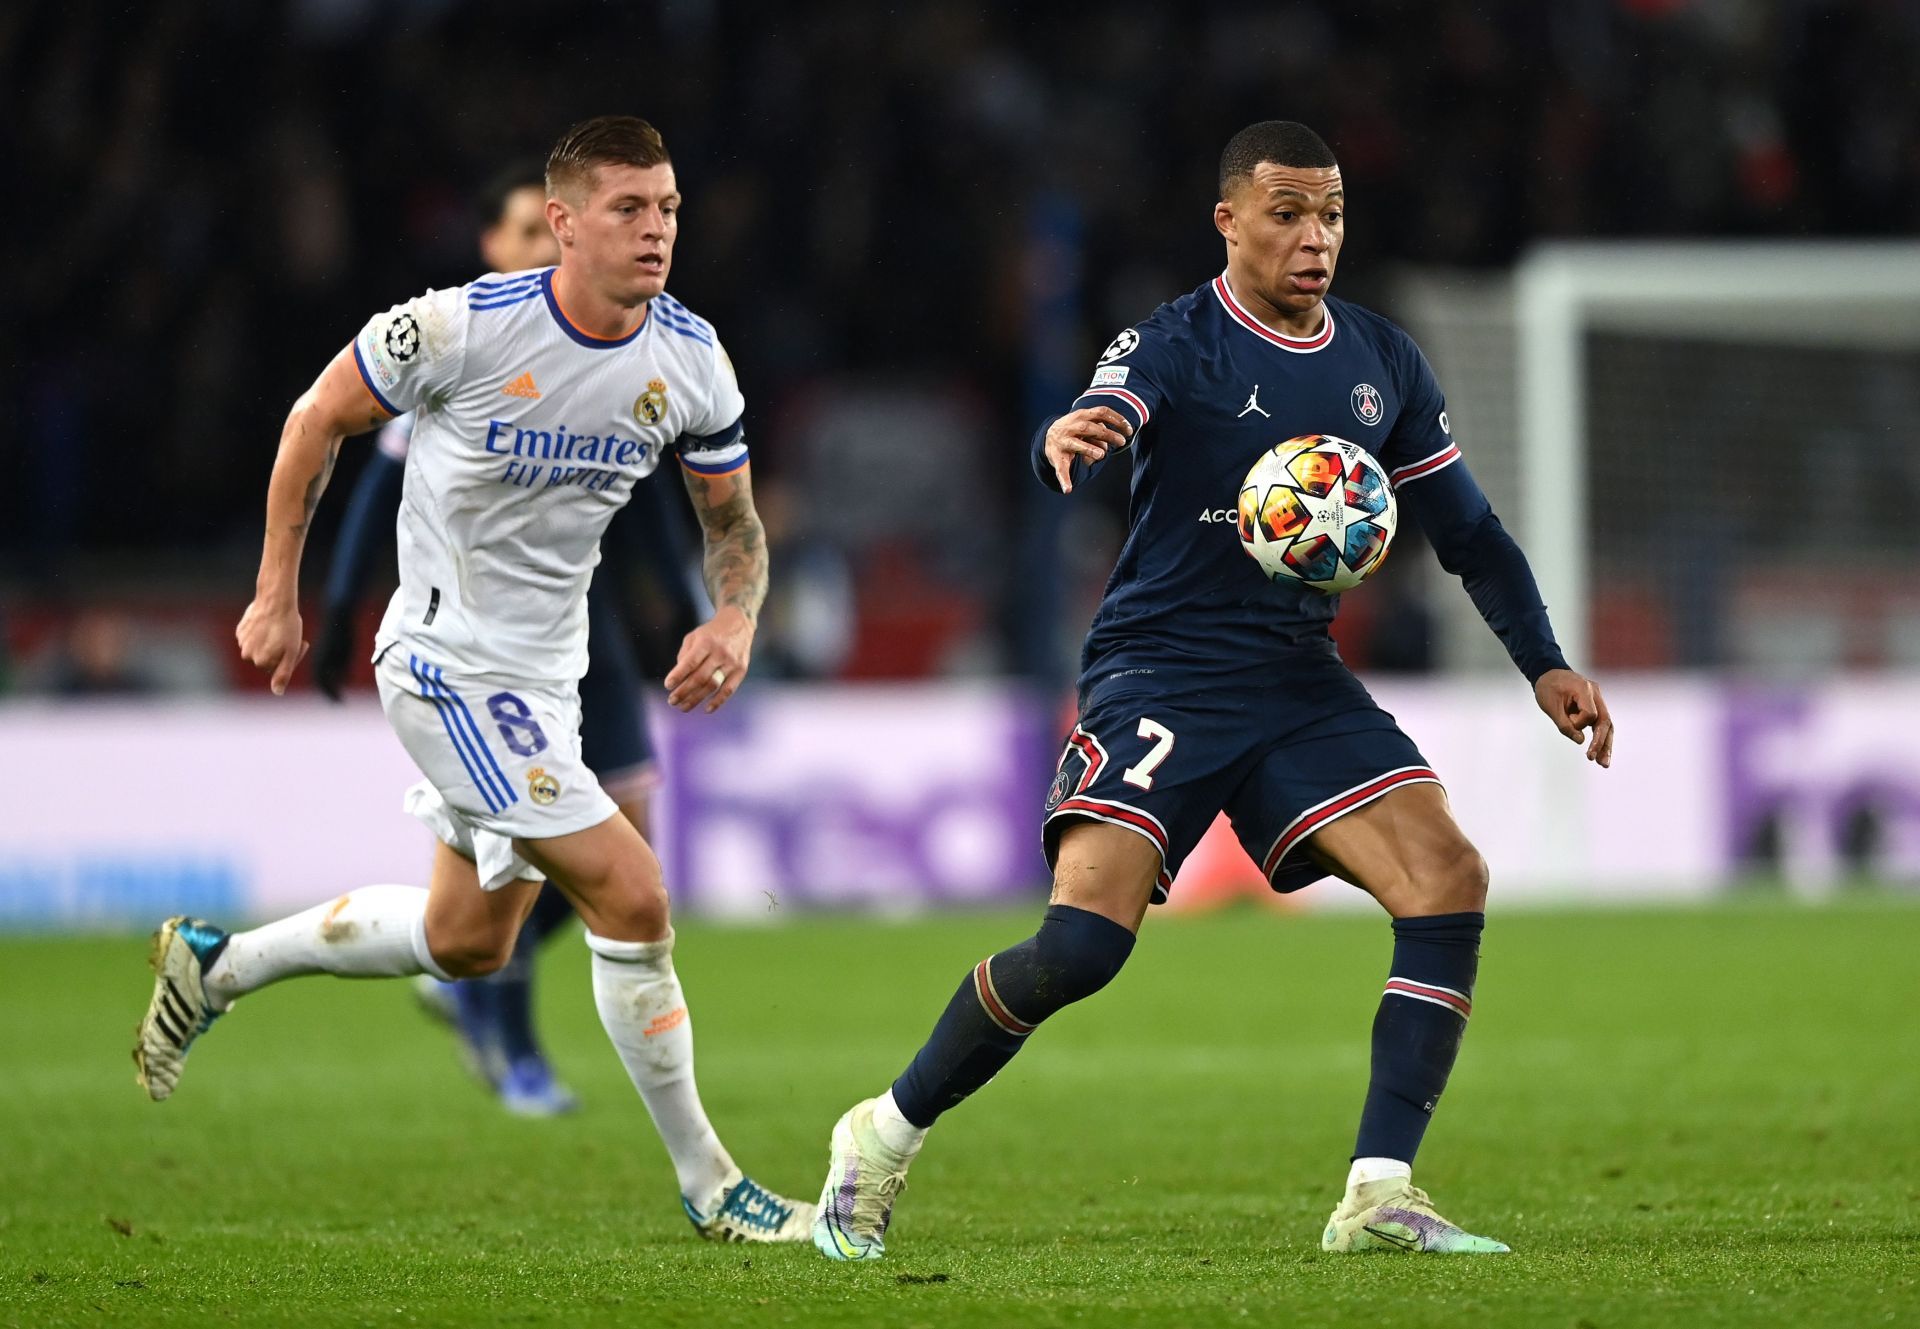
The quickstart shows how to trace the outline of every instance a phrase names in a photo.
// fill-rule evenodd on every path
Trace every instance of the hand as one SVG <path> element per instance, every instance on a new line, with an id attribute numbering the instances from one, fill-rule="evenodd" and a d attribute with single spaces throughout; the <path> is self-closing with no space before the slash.
<path id="1" fill-rule="evenodd" d="M 1599 686 L 1571 669 L 1554 669 L 1544 674 L 1535 682 L 1535 697 L 1540 708 L 1566 737 L 1577 743 L 1583 740 L 1584 730 L 1592 729 L 1592 738 L 1585 752 L 1586 759 L 1610 768 L 1615 732 L 1615 727 Z"/>
<path id="2" fill-rule="evenodd" d="M 1044 442 L 1045 455 L 1059 482 L 1063 494 L 1072 492 L 1071 466 L 1076 458 L 1085 458 L 1090 464 L 1103 460 L 1110 450 L 1118 450 L 1128 445 L 1133 428 L 1130 422 L 1116 410 L 1102 406 L 1074 410 L 1056 420 L 1048 427 Z"/>
<path id="3" fill-rule="evenodd" d="M 675 667 L 665 678 L 669 703 L 683 712 L 690 712 L 704 700 L 706 714 L 714 712 L 737 692 L 747 672 L 755 625 L 737 606 L 723 606 L 711 620 L 692 630 L 683 641 Z"/>
<path id="4" fill-rule="evenodd" d="M 257 598 L 248 607 L 236 629 L 236 637 L 243 659 L 270 674 L 270 688 L 275 695 L 283 695 L 295 670 L 309 648 L 302 635 L 302 620 L 296 604 L 290 601 L 284 606 Z"/>
<path id="5" fill-rule="evenodd" d="M 352 608 L 331 608 L 325 618 L 314 652 L 313 676 L 316 687 L 331 700 L 337 702 L 342 699 L 342 690 L 354 652 L 354 626 Z"/>

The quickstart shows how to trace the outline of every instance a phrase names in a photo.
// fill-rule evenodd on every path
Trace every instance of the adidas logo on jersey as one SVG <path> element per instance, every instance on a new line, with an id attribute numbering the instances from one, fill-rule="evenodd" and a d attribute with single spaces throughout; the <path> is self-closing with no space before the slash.
<path id="1" fill-rule="evenodd" d="M 531 399 L 539 399 L 542 395 L 538 389 L 530 372 L 524 372 L 502 389 L 502 394 Z"/>

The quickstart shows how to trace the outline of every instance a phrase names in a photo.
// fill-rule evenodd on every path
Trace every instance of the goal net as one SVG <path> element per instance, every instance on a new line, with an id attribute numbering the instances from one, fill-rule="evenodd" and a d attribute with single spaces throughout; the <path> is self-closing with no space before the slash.
<path id="1" fill-rule="evenodd" d="M 1435 364 L 1466 457 L 1530 557 L 1570 659 L 1593 670 L 1703 668 L 1802 678 L 1845 667 L 1920 667 L 1920 246 L 1871 243 L 1620 243 L 1545 244 L 1506 274 L 1417 272 L 1404 281 L 1395 307 Z M 1461 596 L 1439 596 L 1441 659 L 1454 669 L 1492 667 L 1505 658 Z"/>

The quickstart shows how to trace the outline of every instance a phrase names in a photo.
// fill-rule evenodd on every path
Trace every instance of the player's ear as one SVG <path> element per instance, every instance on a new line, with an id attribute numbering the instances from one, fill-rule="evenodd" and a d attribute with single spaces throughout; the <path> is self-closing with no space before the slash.
<path id="1" fill-rule="evenodd" d="M 557 197 L 549 196 L 546 202 L 546 215 L 548 223 L 556 237 L 562 245 L 571 245 L 574 239 L 573 217 L 567 205 Z"/>
<path id="2" fill-rule="evenodd" d="M 1216 229 L 1230 242 L 1237 241 L 1237 230 L 1231 202 L 1222 198 L 1215 206 L 1213 218 Z"/>

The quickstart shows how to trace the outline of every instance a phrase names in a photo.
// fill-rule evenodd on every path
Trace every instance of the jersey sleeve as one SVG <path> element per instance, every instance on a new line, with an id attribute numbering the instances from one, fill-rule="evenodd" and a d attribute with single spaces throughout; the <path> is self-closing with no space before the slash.
<path id="1" fill-rule="evenodd" d="M 1395 488 L 1426 477 L 1459 462 L 1461 454 L 1452 438 L 1446 404 L 1430 365 L 1411 337 L 1400 334 L 1400 392 L 1406 404 L 1384 446 L 1380 458 Z"/>
<path id="2" fill-rule="evenodd" d="M 1116 410 L 1132 425 L 1129 446 L 1169 399 L 1177 368 L 1173 348 L 1165 332 L 1151 322 L 1123 329 L 1105 349 L 1092 371 L 1089 385 L 1072 401 L 1070 411 L 1099 406 Z M 1035 474 L 1045 486 L 1058 492 L 1059 482 L 1045 456 L 1045 435 L 1055 416 L 1042 423 L 1029 445 L 1030 459 Z M 1105 461 L 1090 463 L 1078 458 L 1071 464 L 1075 484 L 1097 472 Z"/>
<path id="3" fill-rule="evenodd" d="M 1122 330 L 1102 353 L 1083 392 L 1074 400 L 1070 410 L 1103 405 L 1119 412 L 1133 425 L 1135 435 L 1148 424 L 1167 399 L 1174 377 L 1172 348 L 1164 333 L 1151 322 Z"/>
<path id="4" fill-rule="evenodd" d="M 371 318 L 355 338 L 352 351 L 362 380 L 382 407 L 395 416 L 423 407 L 434 408 L 457 384 L 465 357 L 468 311 L 462 288 L 429 291 Z"/>
<path id="5" fill-rule="evenodd" d="M 744 401 L 730 357 L 716 338 L 712 346 L 712 375 L 709 382 L 709 390 L 677 444 L 682 466 L 697 474 L 712 476 L 728 474 L 747 465 L 749 459 L 743 424 Z"/>

